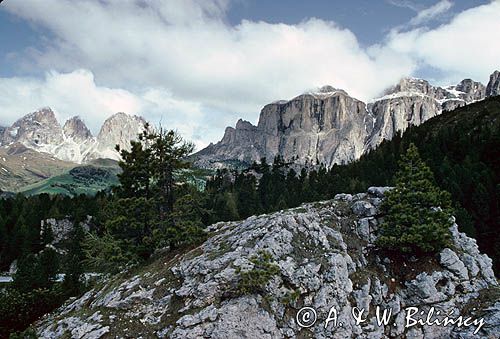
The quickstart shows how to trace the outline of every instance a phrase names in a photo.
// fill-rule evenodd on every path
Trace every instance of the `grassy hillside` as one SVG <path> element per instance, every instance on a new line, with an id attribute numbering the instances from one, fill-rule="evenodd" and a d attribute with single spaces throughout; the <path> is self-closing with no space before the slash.
<path id="1" fill-rule="evenodd" d="M 34 195 L 43 193 L 54 194 L 60 194 L 72 196 L 83 194 L 93 195 L 102 190 L 106 190 L 119 183 L 117 176 L 117 169 L 110 167 L 80 166 L 74 168 L 63 174 L 49 178 L 31 185 L 29 185 L 21 189 L 20 192 L 29 195 Z"/>
<path id="2" fill-rule="evenodd" d="M 61 194 L 69 196 L 73 196 L 81 194 L 94 195 L 98 192 L 103 190 L 107 190 L 114 186 L 119 185 L 118 174 L 121 170 L 118 166 L 116 161 L 103 159 L 99 159 L 86 166 L 78 166 L 62 174 L 54 176 L 24 187 L 18 191 L 27 195 L 35 195 L 44 193 L 53 194 Z M 206 169 L 183 169 L 175 173 L 176 181 L 188 183 L 197 187 L 200 192 L 204 190 L 206 181 L 214 172 Z"/>
<path id="3" fill-rule="evenodd" d="M 27 185 L 33 184 L 42 180 L 64 173 L 75 166 L 75 164 L 57 159 L 50 155 L 45 153 L 41 153 L 27 148 L 20 144 L 12 144 L 14 145 L 0 147 L 0 190 L 14 192 L 19 190 Z"/>

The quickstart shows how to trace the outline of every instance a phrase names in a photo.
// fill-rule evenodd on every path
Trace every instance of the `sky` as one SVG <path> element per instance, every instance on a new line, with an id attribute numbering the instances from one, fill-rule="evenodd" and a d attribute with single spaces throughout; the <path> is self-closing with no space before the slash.
<path id="1" fill-rule="evenodd" d="M 365 101 L 378 96 L 404 76 L 422 77 L 437 85 L 446 86 L 468 77 L 487 84 L 489 74 L 500 67 L 500 47 L 498 36 L 500 29 L 500 0 L 424 0 L 355 0 L 347 1 L 325 0 L 64 0 L 3 0 L 0 4 L 0 125 L 9 125 L 24 115 L 41 107 L 51 106 L 61 123 L 69 117 L 80 115 L 95 135 L 105 119 L 117 111 L 144 116 L 149 121 L 177 131 L 200 149 L 222 137 L 226 126 L 234 126 L 239 117 L 256 124 L 261 108 L 272 101 L 290 98 L 327 84 L 346 90 L 350 95 Z"/>

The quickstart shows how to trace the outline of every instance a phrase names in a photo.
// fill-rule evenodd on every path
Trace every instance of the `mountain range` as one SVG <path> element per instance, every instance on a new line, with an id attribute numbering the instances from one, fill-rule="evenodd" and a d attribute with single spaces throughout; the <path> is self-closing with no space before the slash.
<path id="1" fill-rule="evenodd" d="M 105 171 L 109 169 L 109 162 L 104 167 L 99 159 L 106 159 L 119 160 L 120 156 L 114 146 L 119 145 L 121 149 L 129 149 L 131 140 L 136 139 L 138 134 L 142 131 L 146 122 L 142 117 L 129 115 L 124 113 L 117 113 L 105 120 L 97 136 L 93 136 L 90 130 L 79 117 L 74 117 L 68 120 L 62 126 L 58 121 L 53 110 L 47 107 L 40 109 L 21 118 L 9 127 L 0 128 L 0 189 L 10 191 L 22 191 L 26 189 L 32 190 L 31 185 L 55 176 L 70 175 L 69 170 L 83 164 L 101 168 Z M 113 169 L 110 174 L 114 173 Z"/>
<path id="2" fill-rule="evenodd" d="M 8 148 L 14 145 L 19 144 L 39 152 L 51 154 L 57 159 L 80 164 L 89 162 L 96 159 L 103 158 L 119 160 L 119 154 L 114 147 L 119 144 L 121 148 L 128 149 L 131 140 L 136 139 L 138 134 L 142 131 L 146 122 L 142 117 L 132 116 L 121 112 L 117 113 L 105 120 L 98 134 L 95 138 L 83 121 L 78 117 L 74 117 L 68 120 L 61 126 L 52 110 L 46 107 L 29 114 L 16 121 L 13 125 L 4 129 L 0 139 L 0 145 L 4 148 Z"/>
<path id="3" fill-rule="evenodd" d="M 197 168 L 218 168 L 252 163 L 264 157 L 271 160 L 277 155 L 301 165 L 322 163 L 329 167 L 335 164 L 345 164 L 357 159 L 379 145 L 383 140 L 390 139 L 398 132 L 404 132 L 410 125 L 418 125 L 437 115 L 500 93 L 500 71 L 494 71 L 487 86 L 467 78 L 456 85 L 444 88 L 431 85 L 427 80 L 412 78 L 403 78 L 399 83 L 385 91 L 382 96 L 366 103 L 350 96 L 346 91 L 329 86 L 324 86 L 317 90 L 302 94 L 290 100 L 280 100 L 267 105 L 262 109 L 257 126 L 240 119 L 234 127 L 227 127 L 223 139 L 192 155 L 191 159 Z M 146 120 L 139 116 L 117 113 L 105 120 L 98 134 L 94 136 L 81 118 L 75 116 L 60 125 L 53 110 L 47 107 L 26 115 L 8 127 L 0 127 L 0 190 L 21 191 L 25 187 L 57 175 L 62 175 L 76 166 L 94 164 L 100 159 L 120 160 L 120 154 L 114 149 L 117 144 L 123 149 L 129 149 L 130 143 L 143 130 Z"/>
<path id="4" fill-rule="evenodd" d="M 227 127 L 224 136 L 218 143 L 210 145 L 193 156 L 195 166 L 212 168 L 223 167 L 235 162 L 250 163 L 264 157 L 271 160 L 277 155 L 300 164 L 313 163 L 322 163 L 329 167 L 335 164 L 345 164 L 357 159 L 386 139 L 390 139 L 398 132 L 403 132 L 411 125 L 418 125 L 431 118 L 442 113 L 500 93 L 500 71 L 495 71 L 491 76 L 487 86 L 467 78 L 456 85 L 444 88 L 431 85 L 427 80 L 412 78 L 403 78 L 399 83 L 385 91 L 382 96 L 365 103 L 349 95 L 346 91 L 329 86 L 325 86 L 316 91 L 304 93 L 290 100 L 283 100 L 270 103 L 262 109 L 257 126 L 241 119 L 237 123 L 235 128 Z"/>

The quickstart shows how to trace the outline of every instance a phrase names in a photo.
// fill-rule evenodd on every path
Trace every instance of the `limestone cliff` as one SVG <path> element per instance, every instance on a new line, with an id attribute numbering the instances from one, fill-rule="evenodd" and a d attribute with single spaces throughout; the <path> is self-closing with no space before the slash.
<path id="1" fill-rule="evenodd" d="M 192 156 L 196 165 L 202 167 L 218 167 L 225 166 L 235 160 L 246 163 L 259 160 L 264 157 L 271 161 L 277 155 L 281 155 L 287 160 L 295 160 L 297 164 L 314 163 L 322 163 L 328 166 L 345 163 L 358 159 L 361 155 L 380 144 L 384 139 L 390 139 L 398 132 L 404 132 L 410 125 L 418 125 L 437 115 L 485 98 L 485 96 L 498 95 L 500 90 L 499 71 L 491 75 L 490 81 L 487 87 L 480 83 L 466 78 L 456 85 L 445 88 L 432 85 L 427 80 L 412 78 L 403 78 L 399 83 L 385 91 L 382 97 L 370 101 L 366 104 L 348 95 L 345 91 L 325 86 L 314 92 L 305 93 L 290 100 L 277 101 L 267 105 L 262 108 L 257 126 L 241 120 L 237 123 L 236 128 L 228 127 L 222 140 L 211 145 Z"/>

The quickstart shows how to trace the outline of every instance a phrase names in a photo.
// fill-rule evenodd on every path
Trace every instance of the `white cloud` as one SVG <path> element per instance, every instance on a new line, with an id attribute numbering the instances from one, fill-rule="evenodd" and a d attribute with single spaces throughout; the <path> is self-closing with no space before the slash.
<path id="1" fill-rule="evenodd" d="M 419 6 L 413 3 L 413 1 L 407 0 L 386 0 L 386 2 L 394 6 L 403 8 L 407 8 L 417 12 L 419 11 Z"/>
<path id="2" fill-rule="evenodd" d="M 117 87 L 167 87 L 176 98 L 200 103 L 214 110 L 233 112 L 234 117 L 243 115 L 252 120 L 256 119 L 261 106 L 272 100 L 292 97 L 307 88 L 329 84 L 347 89 L 352 95 L 365 99 L 376 94 L 380 89 L 393 83 L 403 74 L 411 72 L 414 67 L 408 58 L 389 68 L 383 68 L 378 64 L 385 61 L 369 55 L 359 45 L 356 38 L 349 30 L 343 29 L 330 22 L 313 19 L 294 25 L 244 21 L 235 27 L 224 23 L 223 14 L 227 7 L 227 2 L 201 1 L 153 1 L 147 2 L 129 1 L 114 1 L 26 0 L 9 2 L 6 7 L 8 11 L 44 27 L 57 37 L 42 49 L 30 54 L 38 69 L 53 69 L 70 72 L 78 68 L 91 69 L 99 83 Z"/>
<path id="3" fill-rule="evenodd" d="M 446 12 L 453 6 L 453 2 L 446 0 L 441 0 L 434 5 L 418 12 L 416 16 L 410 20 L 410 25 L 414 26 L 423 24 L 428 22 L 432 20 Z"/>
<path id="4" fill-rule="evenodd" d="M 326 84 L 345 89 L 352 95 L 365 100 L 375 96 L 402 77 L 414 73 L 420 65 L 429 65 L 454 75 L 461 74 L 485 81 L 488 72 L 498 66 L 498 47 L 494 36 L 499 31 L 497 18 L 498 10 L 498 2 L 462 13 L 446 25 L 433 30 L 415 29 L 408 32 L 391 31 L 386 42 L 363 49 L 352 32 L 333 23 L 317 19 L 311 19 L 295 25 L 245 21 L 233 27 L 225 23 L 225 14 L 230 5 L 230 0 L 121 1 L 24 0 L 7 2 L 5 8 L 20 17 L 44 28 L 53 34 L 53 40 L 45 39 L 43 46 L 17 56 L 23 65 L 31 65 L 35 71 L 56 69 L 55 79 L 49 74 L 45 80 L 23 79 L 2 79 L 3 83 L 15 84 L 19 93 L 10 92 L 12 99 L 2 97 L 1 102 L 19 115 L 26 113 L 28 104 L 54 106 L 64 115 L 79 113 L 94 126 L 114 110 L 126 110 L 130 113 L 138 113 L 155 122 L 161 120 L 165 127 L 174 127 L 201 145 L 221 138 L 225 125 L 233 125 L 239 116 L 256 123 L 261 107 L 270 101 L 290 98 L 307 89 Z M 68 98 L 68 93 L 54 85 L 66 77 L 79 77 L 79 87 L 70 99 L 57 99 L 57 95 Z M 419 13 L 415 20 L 421 23 L 445 11 L 447 1 Z M 20 98 L 33 97 L 25 103 L 15 103 L 23 86 L 29 90 Z M 6 113 L 8 108 L 0 107 L 1 120 Z M 49 88 L 36 90 L 37 86 Z"/>
<path id="5" fill-rule="evenodd" d="M 203 116 L 200 105 L 173 98 L 169 91 L 161 88 L 155 88 L 147 89 L 139 93 L 133 93 L 126 90 L 96 86 L 93 74 L 87 70 L 77 70 L 70 73 L 60 73 L 53 71 L 46 74 L 43 80 L 32 78 L 0 78 L 0 123 L 7 125 L 11 124 L 20 117 L 43 106 L 50 106 L 56 113 L 57 117 L 61 124 L 70 117 L 77 115 L 81 116 L 95 135 L 106 118 L 116 112 L 126 112 L 130 114 L 142 114 L 147 111 L 147 117 L 151 122 L 160 123 L 169 128 L 177 129 L 180 133 L 196 143 L 198 148 L 206 146 L 206 141 L 200 136 L 205 134 L 209 137 L 216 137 L 208 131 L 204 131 L 197 123 L 202 120 Z"/>
<path id="6" fill-rule="evenodd" d="M 386 47 L 403 54 L 412 56 L 416 62 L 435 68 L 443 72 L 443 78 L 450 79 L 457 81 L 466 77 L 471 77 L 476 80 L 487 81 L 489 74 L 500 66 L 500 46 L 497 42 L 497 35 L 500 30 L 500 1 L 494 1 L 489 4 L 473 8 L 462 12 L 457 15 L 448 23 L 431 30 L 424 28 L 419 28 L 405 32 L 392 31 L 388 38 Z"/>

